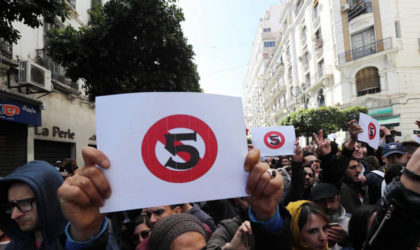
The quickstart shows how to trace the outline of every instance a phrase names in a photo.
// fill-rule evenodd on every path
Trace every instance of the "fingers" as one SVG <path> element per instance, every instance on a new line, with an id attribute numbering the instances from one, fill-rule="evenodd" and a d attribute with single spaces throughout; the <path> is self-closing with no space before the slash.
<path id="1" fill-rule="evenodd" d="M 312 135 L 315 142 L 319 147 L 319 140 L 318 136 L 314 131 L 313 135 Z"/>
<path id="2" fill-rule="evenodd" d="M 98 165 L 102 167 L 103 168 L 109 168 L 110 164 L 110 162 L 109 160 L 104 153 L 92 147 L 86 147 L 82 149 L 82 153 L 85 165 L 86 166 L 94 166 Z"/>
<path id="3" fill-rule="evenodd" d="M 92 182 L 86 177 L 82 176 L 79 176 L 75 177 L 69 177 L 67 182 L 73 188 L 76 193 L 75 197 L 80 197 L 82 201 L 82 205 L 86 206 L 89 205 L 102 206 L 104 202 L 103 198 L 99 193 Z M 76 201 L 71 201 L 74 202 L 78 202 Z"/>
<path id="4" fill-rule="evenodd" d="M 322 128 L 319 132 L 319 136 L 320 140 L 323 140 L 323 132 Z"/>
<path id="5" fill-rule="evenodd" d="M 249 151 L 248 152 L 245 162 L 244 167 L 246 171 L 251 172 L 253 168 L 260 160 L 260 152 L 258 149 L 254 148 Z"/>
<path id="6" fill-rule="evenodd" d="M 271 179 L 270 181 L 264 190 L 263 195 L 263 196 L 267 197 L 272 196 L 277 194 L 280 196 L 282 195 L 284 187 L 284 181 L 283 176 L 278 174 L 275 178 Z"/>
<path id="7" fill-rule="evenodd" d="M 73 177 L 77 177 L 79 176 L 88 178 L 92 183 L 100 195 L 103 199 L 109 198 L 111 194 L 111 190 L 110 185 L 103 173 L 102 171 L 95 167 L 96 168 L 90 168 L 84 167 L 86 168 L 82 168 L 77 171 L 75 176 Z"/>
<path id="8" fill-rule="evenodd" d="M 269 167 L 267 163 L 263 163 L 259 162 L 251 167 L 251 170 L 249 175 L 247 184 L 246 188 L 246 192 L 249 194 L 254 195 L 257 190 L 257 186 L 260 181 L 261 178 L 260 190 L 262 187 L 261 186 L 267 183 L 271 177 L 266 171 Z M 258 154 L 259 156 L 259 151 Z M 247 159 L 248 161 L 248 156 Z"/>

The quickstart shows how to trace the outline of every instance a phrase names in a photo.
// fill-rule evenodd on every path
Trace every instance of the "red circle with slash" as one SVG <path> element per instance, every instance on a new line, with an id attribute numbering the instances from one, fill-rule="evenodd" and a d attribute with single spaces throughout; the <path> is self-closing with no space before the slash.
<path id="1" fill-rule="evenodd" d="M 209 171 L 213 165 L 216 159 L 218 151 L 218 146 L 216 137 L 211 128 L 203 121 L 193 116 L 180 114 L 165 117 L 153 124 L 146 133 L 142 142 L 141 150 L 143 161 L 150 172 L 161 180 L 173 183 L 184 183 L 193 181 L 201 177 Z M 205 145 L 205 153 L 203 157 L 199 159 L 197 164 L 189 170 L 175 170 L 162 165 L 157 158 L 156 153 L 156 145 L 159 141 L 164 145 L 166 141 L 165 134 L 171 133 L 169 131 L 178 128 L 184 128 L 192 130 L 201 136 Z M 177 155 L 186 160 L 189 155 L 182 157 L 181 152 Z M 177 140 L 179 146 L 183 142 L 178 141 Z"/>
<path id="2" fill-rule="evenodd" d="M 371 121 L 368 126 L 368 128 L 369 134 L 368 132 L 369 138 L 370 140 L 374 139 L 376 135 L 376 127 Z"/>
<path id="3" fill-rule="evenodd" d="M 281 148 L 284 144 L 285 142 L 285 138 L 283 134 L 277 131 L 271 131 L 267 133 L 266 133 L 264 137 L 264 141 L 265 145 L 271 149 L 277 149 Z M 273 144 L 272 145 L 273 140 L 273 136 L 275 137 L 274 141 L 276 142 Z M 270 138 L 271 142 L 270 144 L 269 140 Z"/>

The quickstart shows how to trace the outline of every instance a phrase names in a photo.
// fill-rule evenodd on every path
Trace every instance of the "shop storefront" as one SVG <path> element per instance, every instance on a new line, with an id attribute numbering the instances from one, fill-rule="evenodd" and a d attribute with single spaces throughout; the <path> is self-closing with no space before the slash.
<path id="1" fill-rule="evenodd" d="M 26 163 L 27 161 L 27 148 L 28 126 L 37 126 L 41 125 L 41 112 L 39 106 L 42 103 L 34 100 L 11 94 L 6 92 L 1 92 L 0 95 L 0 177 L 8 174 L 18 167 Z"/>

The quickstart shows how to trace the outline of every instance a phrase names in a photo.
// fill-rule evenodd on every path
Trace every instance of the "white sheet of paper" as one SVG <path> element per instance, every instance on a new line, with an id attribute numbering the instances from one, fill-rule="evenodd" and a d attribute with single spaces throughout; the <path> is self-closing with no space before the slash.
<path id="1" fill-rule="evenodd" d="M 337 137 L 335 133 L 332 133 L 328 135 L 327 138 L 331 141 L 335 140 Z"/>
<path id="2" fill-rule="evenodd" d="M 359 124 L 363 130 L 363 132 L 358 135 L 358 140 L 368 143 L 372 148 L 377 149 L 380 143 L 380 125 L 377 120 L 368 115 L 364 114 L 365 113 L 360 113 L 359 120 Z"/>
<path id="3" fill-rule="evenodd" d="M 416 142 L 420 144 L 420 137 L 416 135 L 414 135 L 413 138 Z"/>
<path id="4" fill-rule="evenodd" d="M 248 174 L 243 169 L 247 148 L 242 102 L 240 98 L 234 97 L 196 93 L 136 93 L 96 97 L 96 125 L 98 149 L 104 152 L 110 160 L 111 167 L 103 172 L 111 184 L 112 194 L 101 209 L 102 213 L 140 208 L 246 196 L 245 188 Z"/>
<path id="5" fill-rule="evenodd" d="M 252 141 L 255 147 L 260 150 L 260 156 L 294 155 L 296 135 L 295 134 L 295 130 L 293 126 L 280 126 L 276 127 L 260 127 L 252 129 Z"/>

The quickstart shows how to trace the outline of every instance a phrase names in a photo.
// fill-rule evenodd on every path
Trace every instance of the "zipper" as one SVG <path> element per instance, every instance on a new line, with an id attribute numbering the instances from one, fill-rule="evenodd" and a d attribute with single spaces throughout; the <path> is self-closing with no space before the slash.
<path id="1" fill-rule="evenodd" d="M 369 241 L 369 246 L 371 246 L 377 237 L 378 235 L 381 231 L 386 222 L 386 221 L 390 219 L 393 211 L 394 211 L 394 207 L 395 208 L 393 204 L 391 204 L 387 210 L 385 215 L 380 224 L 378 228 L 375 232 L 372 237 Z"/>

